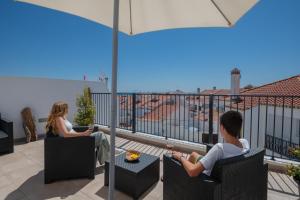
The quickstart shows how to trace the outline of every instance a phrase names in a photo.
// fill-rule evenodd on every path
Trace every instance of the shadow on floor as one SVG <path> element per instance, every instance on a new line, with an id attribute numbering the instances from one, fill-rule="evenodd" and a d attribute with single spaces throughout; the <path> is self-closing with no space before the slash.
<path id="1" fill-rule="evenodd" d="M 15 199 L 16 196 L 20 196 L 20 193 L 25 195 L 25 196 L 30 198 L 31 197 L 34 199 L 48 199 L 58 197 L 61 199 L 67 198 L 67 197 L 75 194 L 83 188 L 93 180 L 87 179 L 73 179 L 61 181 L 54 182 L 50 184 L 44 184 L 44 171 L 42 170 L 22 183 L 18 188 L 6 196 L 5 200 L 8 200 Z M 101 174 L 105 171 L 104 170 L 102 166 L 96 168 L 95 175 Z"/>
<path id="2" fill-rule="evenodd" d="M 97 195 L 103 199 L 107 200 L 108 194 L 108 188 L 109 190 L 108 186 L 102 186 L 102 188 L 96 192 L 96 196 Z M 132 200 L 133 198 L 128 196 L 125 194 L 117 190 L 115 190 L 115 198 L 117 199 L 128 200 Z M 158 182 L 156 183 L 150 187 L 147 191 L 143 193 L 139 199 L 143 199 L 157 186 Z"/>

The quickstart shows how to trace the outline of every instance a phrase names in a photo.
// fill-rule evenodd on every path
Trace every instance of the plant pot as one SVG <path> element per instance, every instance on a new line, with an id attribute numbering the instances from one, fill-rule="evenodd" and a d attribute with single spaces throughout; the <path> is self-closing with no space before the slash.
<path id="1" fill-rule="evenodd" d="M 90 126 L 84 126 L 74 125 L 73 127 L 73 131 L 74 130 L 77 132 L 82 132 L 86 131 L 89 127 Z M 91 132 L 97 132 L 98 130 L 98 126 L 94 126 L 94 130 Z"/>

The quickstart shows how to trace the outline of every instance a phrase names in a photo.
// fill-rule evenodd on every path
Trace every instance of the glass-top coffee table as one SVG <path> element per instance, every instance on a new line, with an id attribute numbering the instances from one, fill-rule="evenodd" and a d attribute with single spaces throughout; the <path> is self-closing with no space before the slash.
<path id="1" fill-rule="evenodd" d="M 115 169 L 115 188 L 119 190 L 136 199 L 137 199 L 155 183 L 159 180 L 160 175 L 159 174 L 159 167 L 160 161 L 159 157 L 146 154 L 142 153 L 140 158 L 138 162 L 125 162 L 125 153 L 116 156 Z M 109 183 L 109 161 L 106 161 L 105 164 L 105 181 L 104 183 L 107 187 Z"/>

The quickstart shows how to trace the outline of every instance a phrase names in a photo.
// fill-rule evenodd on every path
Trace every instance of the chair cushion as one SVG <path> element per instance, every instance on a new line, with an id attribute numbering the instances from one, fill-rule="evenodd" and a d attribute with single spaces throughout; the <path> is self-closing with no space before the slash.
<path id="1" fill-rule="evenodd" d="M 7 138 L 9 136 L 7 134 L 0 130 L 0 139 Z"/>

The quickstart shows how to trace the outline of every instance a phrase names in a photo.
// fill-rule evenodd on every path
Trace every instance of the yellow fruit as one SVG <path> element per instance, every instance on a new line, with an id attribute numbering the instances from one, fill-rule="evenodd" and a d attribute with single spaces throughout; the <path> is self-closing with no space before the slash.
<path id="1" fill-rule="evenodd" d="M 139 156 L 136 154 L 132 154 L 130 155 L 131 159 L 137 159 Z"/>

